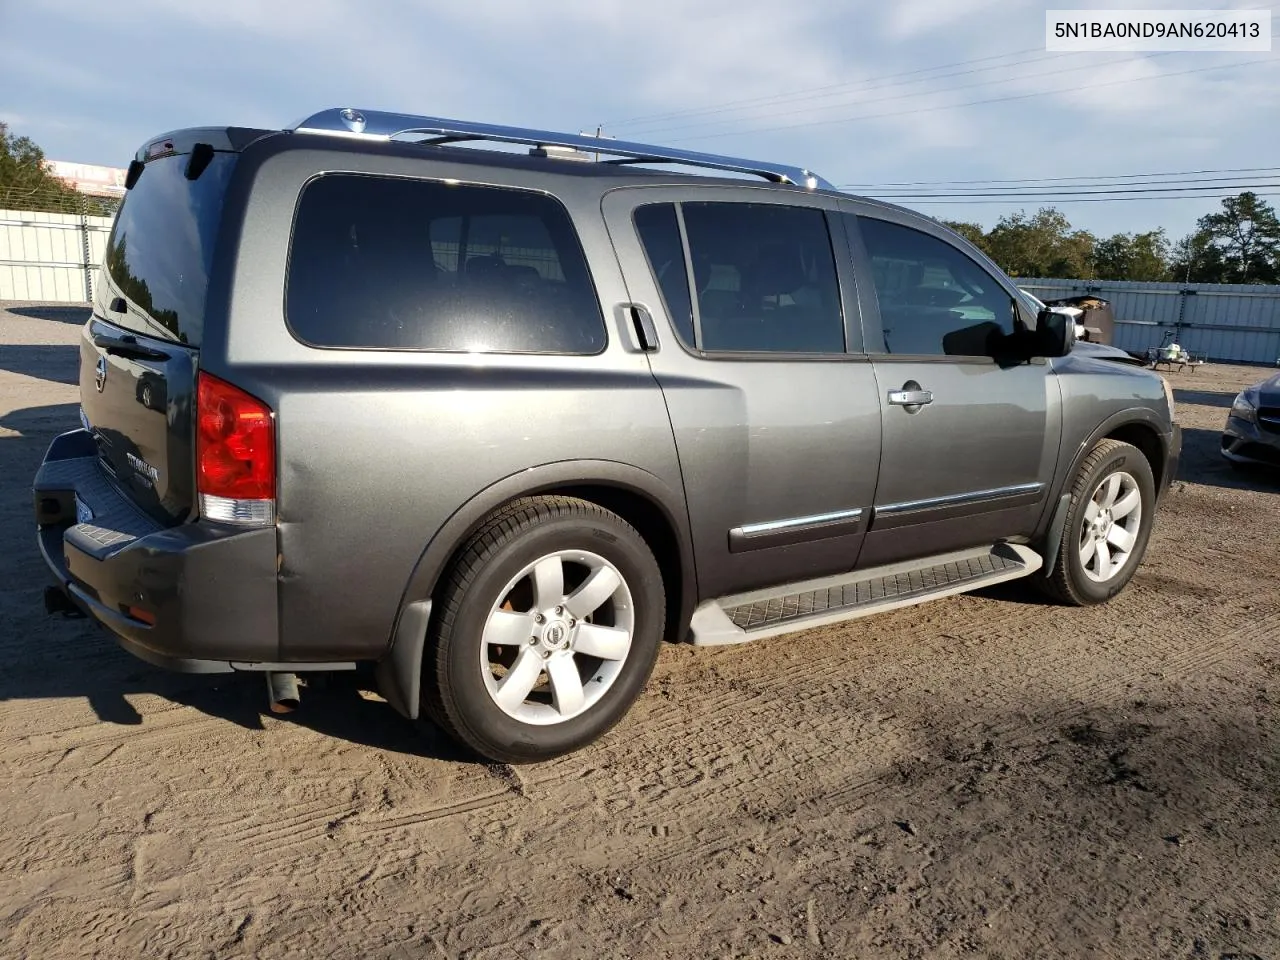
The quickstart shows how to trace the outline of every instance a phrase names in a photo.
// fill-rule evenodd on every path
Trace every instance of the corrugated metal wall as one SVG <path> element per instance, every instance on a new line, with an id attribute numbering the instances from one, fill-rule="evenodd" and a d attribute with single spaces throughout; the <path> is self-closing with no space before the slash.
<path id="1" fill-rule="evenodd" d="M 1193 354 L 1215 360 L 1275 365 L 1280 358 L 1280 286 L 1256 285 L 1193 284 L 1129 281 L 1094 281 L 1047 279 L 1020 279 L 1017 284 L 1043 300 L 1093 293 L 1111 302 L 1116 322 L 1114 344 L 1132 353 L 1143 354 L 1149 347 L 1158 347 L 1171 330 L 1176 341 Z"/>
<path id="2" fill-rule="evenodd" d="M 0 210 L 0 300 L 18 300 L 84 302 L 92 300 L 96 271 L 103 258 L 112 218 L 28 211 Z"/>

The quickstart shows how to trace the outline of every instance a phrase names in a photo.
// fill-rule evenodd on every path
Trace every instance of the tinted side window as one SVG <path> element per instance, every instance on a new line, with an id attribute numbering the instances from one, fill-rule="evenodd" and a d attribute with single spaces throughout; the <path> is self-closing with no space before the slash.
<path id="1" fill-rule="evenodd" d="M 870 259 L 887 353 L 914 355 L 995 356 L 1006 337 L 1013 333 L 1014 301 L 985 269 L 952 245 L 920 231 L 880 220 L 862 217 L 856 218 Z"/>
<path id="2" fill-rule="evenodd" d="M 706 351 L 747 351 L 843 353 L 846 344 L 835 264 L 824 213 L 818 209 L 759 204 L 713 202 L 681 204 L 695 279 L 701 339 L 697 346 Z"/>
<path id="3" fill-rule="evenodd" d="M 581 245 L 564 208 L 549 196 L 521 191 L 349 174 L 330 174 L 308 183 L 300 197 L 290 254 L 286 309 L 290 329 L 303 341 L 320 346 L 491 352 L 597 353 L 606 345 L 604 324 Z"/>
<path id="4" fill-rule="evenodd" d="M 652 204 L 640 207 L 634 212 L 634 221 L 652 271 L 660 288 L 668 314 L 682 339 L 691 346 L 695 344 L 694 327 L 686 264 L 674 204 Z"/>

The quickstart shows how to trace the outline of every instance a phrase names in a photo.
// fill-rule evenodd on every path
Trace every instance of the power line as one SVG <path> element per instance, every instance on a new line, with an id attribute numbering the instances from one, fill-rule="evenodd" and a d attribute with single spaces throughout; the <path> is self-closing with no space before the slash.
<path id="1" fill-rule="evenodd" d="M 1119 189 L 1090 189 L 1051 191 L 1001 192 L 960 194 L 950 193 L 887 193 L 879 192 L 873 195 L 882 198 L 906 199 L 945 198 L 963 199 L 970 198 L 1032 198 L 1048 196 L 1075 196 L 1112 195 L 1118 197 L 1128 195 L 1178 193 L 1188 195 L 1223 194 L 1222 186 L 1179 186 L 1175 187 L 1139 187 Z M 1271 183 L 1245 184 L 1230 188 L 1241 192 L 1261 189 L 1280 188 L 1280 181 Z"/>
<path id="2" fill-rule="evenodd" d="M 649 125 L 666 121 L 740 110 L 750 106 L 821 99 L 854 89 L 875 89 L 931 81 L 1010 67 L 1073 55 L 1071 52 L 1047 53 L 1042 46 L 995 55 L 854 81 L 849 81 L 777 94 L 745 98 L 706 106 L 609 122 L 609 126 Z M 1040 55 L 1028 59 L 931 76 L 918 76 L 924 74 L 1019 56 L 1031 53 Z M 1122 52 L 1118 44 L 1113 48 L 1091 51 L 1099 53 Z M 912 81 L 899 78 L 918 77 Z"/>
<path id="3" fill-rule="evenodd" d="M 898 73 L 861 81 L 849 81 L 761 97 L 754 97 L 724 102 L 710 107 L 692 108 L 661 114 L 654 114 L 607 122 L 604 126 L 615 127 L 660 121 L 709 112 L 717 112 L 741 105 L 787 98 L 860 85 L 870 82 L 912 76 L 937 70 L 942 70 L 1037 52 L 1044 52 L 1042 46 L 1012 52 Z"/>
<path id="4" fill-rule="evenodd" d="M 1248 189 L 1248 183 L 1238 183 L 1250 178 L 1238 176 L 1221 178 L 1151 179 L 1128 182 L 1085 182 L 1073 183 L 1068 186 L 1091 189 L 1110 188 L 1124 189 L 1138 185 L 1163 185 L 1177 187 L 1195 188 L 1199 184 L 1216 184 L 1199 189 Z M 1015 195 L 1022 190 L 1041 193 L 1055 188 L 1028 183 L 1007 187 L 960 187 L 947 190 L 948 194 L 982 196 Z M 889 188 L 888 192 L 894 195 L 925 195 L 927 190 L 912 190 L 901 188 Z M 936 185 L 928 189 L 944 189 L 946 185 Z M 872 185 L 869 189 L 878 193 L 883 192 Z M 1275 171 L 1280 174 L 1280 167 Z"/>
<path id="5" fill-rule="evenodd" d="M 1032 185 L 1036 183 L 1051 183 L 1077 181 L 1140 179 L 1154 177 L 1192 176 L 1202 174 L 1239 173 L 1251 173 L 1280 171 L 1280 167 L 1262 167 L 1258 168 L 1231 168 L 1182 171 L 1164 171 L 1144 173 L 1105 175 L 1083 175 L 1063 177 L 1050 177 L 1010 179 L 920 181 L 865 183 L 851 183 L 839 185 L 841 189 L 923 186 L 936 187 L 955 185 L 988 185 L 1005 184 Z M 1236 176 L 1223 179 L 1241 179 Z"/>
<path id="6" fill-rule="evenodd" d="M 929 199 L 911 200 L 909 204 L 903 203 L 903 206 L 967 204 L 1000 204 L 1025 206 L 1031 203 L 1054 205 L 1073 203 L 1117 202 L 1153 200 L 1197 200 L 1216 199 L 1215 195 L 1195 195 L 1191 196 L 1139 196 L 1068 198 L 1060 199 L 1048 197 L 1033 201 L 1022 201 L 979 199 Z M 1261 192 L 1256 195 L 1262 197 L 1280 196 L 1280 192 Z"/>
<path id="7" fill-rule="evenodd" d="M 1079 86 L 935 106 L 893 111 L 849 117 L 769 127 L 763 127 L 677 138 L 672 142 L 679 142 L 737 136 L 854 122 L 889 117 L 899 117 L 973 106 L 1022 100 L 1045 96 L 1154 80 L 1164 80 L 1174 77 L 1228 69 L 1237 69 L 1252 65 L 1277 61 L 1270 58 L 1261 58 L 1240 63 L 1226 64 L 1167 73 L 1147 77 L 1129 78 Z"/>
<path id="8" fill-rule="evenodd" d="M 1062 69 L 992 79 L 950 87 L 946 91 L 928 90 L 901 93 L 857 101 L 857 105 L 864 106 L 929 95 L 944 92 L 948 93 L 987 86 L 1007 84 L 1016 81 L 1055 76 L 1097 68 L 1095 63 L 1079 63 Z M 660 133 L 668 133 L 697 128 L 703 125 L 694 123 L 663 127 L 644 131 L 643 135 L 647 137 Z M 782 110 L 766 113 L 757 114 L 747 119 L 759 120 L 777 116 L 788 116 L 795 111 Z M 1163 51 L 1140 58 L 1135 62 L 1145 62 L 1160 57 L 1172 55 L 1175 51 Z M 706 121 L 708 125 L 719 126 L 740 122 L 739 118 Z M 819 109 L 832 109 L 845 104 L 833 104 Z"/>
<path id="9" fill-rule="evenodd" d="M 793 105 L 855 93 L 923 83 L 1023 65 L 1073 55 L 1069 53 L 1045 54 L 1041 49 L 1040 56 L 1011 62 L 905 80 L 892 80 L 892 76 L 836 85 L 837 89 L 817 88 L 818 92 L 760 97 L 737 101 L 732 105 L 705 108 L 666 118 L 672 120 L 682 120 L 690 117 L 735 112 L 757 107 L 787 104 Z M 656 133 L 693 128 L 698 124 L 661 125 L 662 121 L 649 121 L 644 124 L 652 129 L 639 131 L 635 136 L 649 136 Z M 730 118 L 708 121 L 717 125 L 736 122 L 742 119 L 760 119 L 778 115 L 785 115 L 787 110 L 743 118 Z M 835 103 L 824 106 L 803 109 L 832 109 L 845 104 Z M 859 103 L 879 102 L 890 97 L 865 101 Z M 928 91 L 901 96 L 922 96 Z M 660 126 L 652 127 L 655 122 Z"/>

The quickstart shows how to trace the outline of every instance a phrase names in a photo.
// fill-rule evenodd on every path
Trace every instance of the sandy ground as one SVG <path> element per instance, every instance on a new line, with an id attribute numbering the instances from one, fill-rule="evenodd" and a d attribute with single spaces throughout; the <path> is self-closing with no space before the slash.
<path id="1" fill-rule="evenodd" d="M 1280 957 L 1280 474 L 1235 475 L 1216 458 L 1217 436 L 1234 392 L 1266 371 L 1221 365 L 1174 377 L 1187 444 L 1181 475 L 1161 513 L 1147 559 L 1128 591 L 1104 609 L 1055 609 L 1017 585 L 737 649 L 666 648 L 645 696 L 625 722 L 598 745 L 554 763 L 516 770 L 483 766 L 398 719 L 361 679 L 346 676 L 304 694 L 304 710 L 284 719 L 267 713 L 261 677 L 202 678 L 167 674 L 129 658 L 87 622 L 46 618 L 40 604 L 45 575 L 34 545 L 28 484 L 51 436 L 76 424 L 75 340 L 84 311 L 13 304 L 0 315 L 0 956 L 9 957 L 775 957 Z"/>

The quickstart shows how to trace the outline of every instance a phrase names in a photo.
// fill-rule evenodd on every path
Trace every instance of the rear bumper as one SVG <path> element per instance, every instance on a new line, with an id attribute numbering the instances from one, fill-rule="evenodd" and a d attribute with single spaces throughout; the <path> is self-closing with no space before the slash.
<path id="1" fill-rule="evenodd" d="M 1280 434 L 1261 429 L 1257 424 L 1229 416 L 1221 440 L 1221 453 L 1227 459 L 1239 463 L 1257 463 L 1280 467 Z"/>
<path id="2" fill-rule="evenodd" d="M 165 528 L 137 510 L 117 489 L 98 462 L 94 442 L 85 430 L 77 430 L 55 438 L 32 484 L 40 550 L 56 582 L 77 606 L 113 633 L 123 648 L 149 663 L 184 672 L 226 672 L 279 659 L 276 568 L 276 531 L 272 528 L 250 530 L 198 521 Z M 92 512 L 92 519 L 77 520 L 77 501 Z M 126 611 L 140 611 L 145 620 Z"/>

